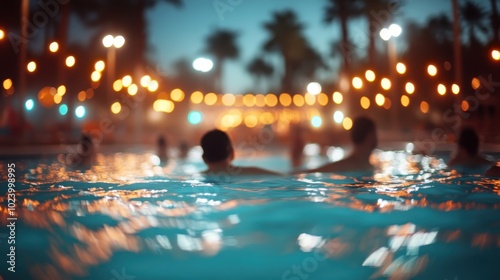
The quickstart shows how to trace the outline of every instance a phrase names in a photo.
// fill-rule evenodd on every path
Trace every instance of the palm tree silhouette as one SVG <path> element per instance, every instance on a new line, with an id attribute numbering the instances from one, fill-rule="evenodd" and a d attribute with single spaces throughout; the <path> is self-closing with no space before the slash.
<path id="1" fill-rule="evenodd" d="M 223 64 L 225 60 L 230 59 L 237 59 L 239 56 L 239 49 L 236 43 L 237 36 L 239 35 L 235 32 L 227 30 L 218 29 L 208 36 L 205 41 L 206 45 L 205 52 L 206 52 L 214 56 L 215 72 L 215 87 L 218 92 L 222 91 L 222 82 Z"/>
<path id="2" fill-rule="evenodd" d="M 490 20 L 493 31 L 493 38 L 492 38 L 494 42 L 498 42 L 499 40 L 500 26 L 500 18 L 498 12 L 497 4 L 497 0 L 490 0 L 491 11 Z"/>
<path id="3" fill-rule="evenodd" d="M 483 7 L 476 3 L 469 0 L 461 7 L 461 10 L 463 21 L 468 29 L 469 35 L 469 47 L 479 42 L 476 36 L 478 29 L 481 33 L 485 34 L 489 31 L 485 24 L 485 20 L 487 17 L 487 12 Z"/>
<path id="4" fill-rule="evenodd" d="M 365 0 L 362 7 L 362 12 L 368 21 L 368 42 L 367 55 L 370 68 L 375 65 L 376 51 L 376 39 L 378 38 L 378 34 L 381 29 L 383 25 L 388 24 L 388 22 L 380 22 L 380 18 L 378 13 L 386 10 L 389 5 L 395 1 L 387 0 Z"/>
<path id="5" fill-rule="evenodd" d="M 324 16 L 324 22 L 328 24 L 332 23 L 335 19 L 339 20 L 341 28 L 341 46 L 340 46 L 343 56 L 342 65 L 341 69 L 344 74 L 349 74 L 350 70 L 349 64 L 354 46 L 349 42 L 348 23 L 349 19 L 355 18 L 361 15 L 363 11 L 359 0 L 328 0 L 327 8 L 326 6 Z"/>
<path id="6" fill-rule="evenodd" d="M 282 58 L 284 66 L 284 72 L 281 83 L 281 90 L 291 92 L 295 90 L 293 83 L 295 74 L 300 65 L 301 61 L 308 46 L 307 42 L 302 33 L 304 27 L 302 23 L 299 22 L 295 13 L 289 10 L 279 12 L 275 12 L 271 21 L 264 23 L 265 30 L 269 33 L 269 37 L 263 46 L 264 52 L 274 53 L 278 53 Z"/>
<path id="7" fill-rule="evenodd" d="M 255 84 L 262 90 L 263 86 L 262 86 L 264 78 L 269 77 L 273 74 L 274 70 L 273 66 L 269 64 L 264 60 L 261 58 L 254 58 L 247 66 L 247 70 L 251 75 L 255 77 Z"/>

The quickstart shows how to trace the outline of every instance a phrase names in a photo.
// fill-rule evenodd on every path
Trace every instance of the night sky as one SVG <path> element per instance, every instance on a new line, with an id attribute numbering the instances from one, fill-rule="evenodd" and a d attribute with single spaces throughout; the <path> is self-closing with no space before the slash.
<path id="1" fill-rule="evenodd" d="M 340 38 L 339 26 L 337 22 L 327 26 L 323 22 L 323 10 L 326 5 L 326 0 L 244 0 L 231 11 L 226 12 L 220 17 L 214 7 L 212 0 L 185 0 L 182 8 L 178 9 L 163 3 L 150 10 L 148 15 L 149 25 L 149 32 L 150 60 L 158 62 L 157 69 L 165 73 L 173 73 L 172 64 L 181 58 L 192 60 L 199 56 L 206 56 L 203 52 L 205 39 L 216 27 L 238 31 L 240 35 L 237 42 L 240 47 L 240 59 L 233 61 L 228 61 L 225 65 L 223 82 L 225 91 L 237 93 L 252 89 L 252 78 L 245 69 L 249 61 L 258 55 L 262 55 L 262 44 L 268 35 L 263 28 L 263 23 L 270 20 L 274 11 L 281 11 L 287 9 L 293 9 L 298 15 L 299 19 L 306 27 L 304 32 L 311 43 L 324 57 L 330 67 L 337 67 L 339 59 L 332 59 L 330 55 L 331 42 Z M 407 0 L 404 5 L 401 13 L 394 15 L 394 22 L 404 25 L 409 20 L 424 23 L 427 17 L 445 12 L 451 17 L 451 1 L 421 0 Z M 352 40 L 359 45 L 360 49 L 364 48 L 366 38 L 358 34 L 366 34 L 366 21 L 360 20 L 350 21 L 350 31 Z M 338 71 L 333 69 L 327 72 L 319 73 L 319 80 L 325 80 Z M 266 58 L 272 61 L 276 61 L 276 55 L 266 54 Z M 399 51 L 404 51 L 404 46 L 400 46 Z M 280 75 L 279 68 L 275 74 Z"/>

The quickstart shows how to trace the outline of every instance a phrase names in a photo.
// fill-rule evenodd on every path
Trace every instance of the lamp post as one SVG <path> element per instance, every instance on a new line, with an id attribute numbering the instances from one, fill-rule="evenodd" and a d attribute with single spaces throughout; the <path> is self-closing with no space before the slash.
<path id="1" fill-rule="evenodd" d="M 115 76 L 116 54 L 116 49 L 122 48 L 125 43 L 125 39 L 123 36 L 119 35 L 115 37 L 112 35 L 106 35 L 102 41 L 103 45 L 107 48 L 107 69 L 108 67 L 107 74 L 107 83 L 108 81 L 107 90 L 109 91 L 108 95 L 108 99 L 109 99 L 113 90 L 113 80 Z"/>
<path id="2" fill-rule="evenodd" d="M 388 42 L 388 53 L 389 73 L 392 82 L 393 108 L 393 124 L 396 129 L 400 129 L 399 116 L 399 110 L 397 88 L 396 67 L 397 55 L 396 38 L 400 36 L 402 32 L 402 27 L 396 24 L 392 24 L 387 28 L 383 28 L 380 32 L 380 36 L 384 41 Z"/>

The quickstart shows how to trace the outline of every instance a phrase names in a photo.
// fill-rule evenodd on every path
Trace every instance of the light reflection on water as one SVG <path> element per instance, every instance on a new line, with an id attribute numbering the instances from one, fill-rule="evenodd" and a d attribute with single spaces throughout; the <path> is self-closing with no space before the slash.
<path id="1" fill-rule="evenodd" d="M 67 167 L 59 161 L 20 162 L 18 170 L 24 173 L 17 188 L 18 208 L 18 253 L 24 256 L 21 265 L 30 279 L 72 279 L 113 278 L 113 268 L 120 272 L 123 266 L 130 275 L 143 279 L 183 278 L 223 278 L 228 275 L 216 269 L 219 262 L 238 262 L 249 278 L 280 279 L 285 276 L 301 276 L 288 269 L 295 265 L 300 268 L 308 257 L 317 255 L 315 269 L 306 265 L 301 272 L 315 279 L 322 279 L 345 273 L 353 278 L 388 277 L 393 279 L 428 278 L 436 274 L 452 279 L 459 273 L 474 276 L 477 256 L 491 257 L 500 255 L 500 181 L 472 175 L 465 176 L 449 170 L 441 159 L 403 153 L 378 151 L 372 160 L 378 167 L 374 174 L 314 174 L 280 177 L 241 177 L 218 183 L 206 180 L 194 172 L 204 167 L 197 161 L 172 161 L 161 167 L 151 154 L 130 154 L 98 155 L 96 164 L 88 169 L 76 170 Z M 1 224 L 7 219 L 6 198 L 0 197 Z M 498 275 L 487 260 L 480 267 L 486 275 Z M 169 261 L 168 270 L 157 266 L 160 260 Z M 449 266 L 448 259 L 455 258 L 461 265 Z M 209 263 L 212 259 L 218 262 L 205 265 L 199 258 Z M 194 264 L 201 272 L 189 270 Z M 271 169 L 277 162 L 268 162 Z M 2 168 L 1 173 L 5 180 L 6 173 Z"/>

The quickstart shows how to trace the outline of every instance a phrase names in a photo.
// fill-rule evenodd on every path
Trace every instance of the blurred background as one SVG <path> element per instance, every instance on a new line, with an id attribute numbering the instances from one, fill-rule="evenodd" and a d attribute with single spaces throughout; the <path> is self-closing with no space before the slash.
<path id="1" fill-rule="evenodd" d="M 4 147 L 23 147 L 27 145 L 56 145 L 77 143 L 83 130 L 101 144 L 152 144 L 162 134 L 171 142 L 196 145 L 204 132 L 215 127 L 229 132 L 236 142 L 251 135 L 262 136 L 263 130 L 272 131 L 272 142 L 277 145 L 284 143 L 297 131 L 309 142 L 325 145 L 340 145 L 347 142 L 353 117 L 366 114 L 378 122 L 382 141 L 431 140 L 435 142 L 452 142 L 454 133 L 462 125 L 473 124 L 487 143 L 499 140 L 499 107 L 500 23 L 497 0 L 484 1 L 326 0 L 217 0 L 213 1 L 183 0 L 23 0 L 3 2 L 0 11 L 0 144 Z"/>

